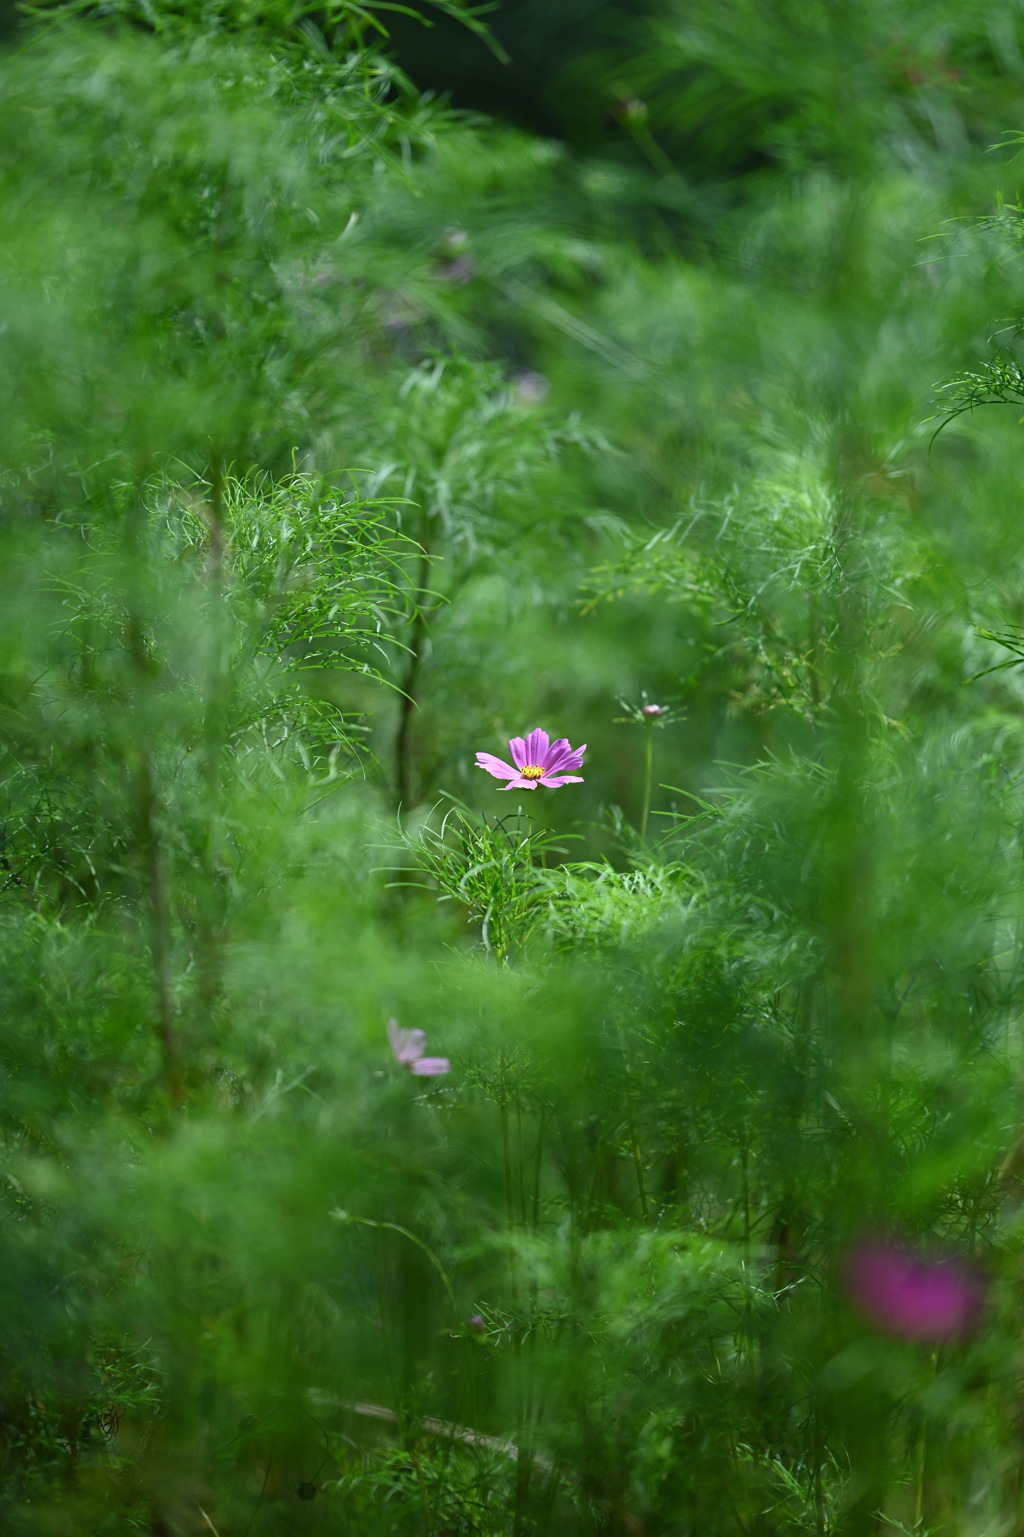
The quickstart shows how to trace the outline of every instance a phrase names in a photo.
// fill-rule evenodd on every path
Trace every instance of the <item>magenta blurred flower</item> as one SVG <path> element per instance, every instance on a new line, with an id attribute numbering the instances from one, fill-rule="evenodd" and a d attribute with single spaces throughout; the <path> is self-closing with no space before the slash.
<path id="1" fill-rule="evenodd" d="M 641 707 L 641 715 L 648 719 L 654 719 L 665 713 L 665 707 L 655 704 L 646 704 Z"/>
<path id="2" fill-rule="evenodd" d="M 401 1028 L 393 1017 L 387 1023 L 387 1033 L 393 1052 L 398 1063 L 409 1068 L 410 1072 L 419 1076 L 432 1076 L 445 1074 L 450 1071 L 450 1060 L 439 1057 L 428 1057 L 423 1054 L 426 1041 L 425 1032 L 420 1029 L 405 1030 Z"/>
<path id="3" fill-rule="evenodd" d="M 915 1254 L 894 1243 L 874 1240 L 861 1242 L 854 1250 L 848 1262 L 846 1278 L 849 1294 L 868 1319 L 885 1332 L 905 1338 L 937 1342 L 963 1336 L 976 1322 L 984 1300 L 984 1283 L 980 1272 L 953 1258 L 938 1259 Z"/>
<path id="4" fill-rule="evenodd" d="M 535 729 L 525 738 L 514 738 L 509 741 L 509 750 L 512 761 L 511 765 L 491 754 L 480 752 L 476 753 L 476 765 L 484 769 L 495 778 L 508 780 L 506 790 L 519 789 L 535 790 L 538 784 L 548 788 L 557 788 L 567 783 L 582 782 L 582 776 L 567 771 L 581 767 L 586 744 L 573 750 L 565 738 L 550 742 L 546 731 Z"/>

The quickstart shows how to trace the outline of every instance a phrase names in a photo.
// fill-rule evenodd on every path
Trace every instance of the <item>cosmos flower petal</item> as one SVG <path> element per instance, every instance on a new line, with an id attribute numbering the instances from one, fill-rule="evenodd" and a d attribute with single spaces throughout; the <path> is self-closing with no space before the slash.
<path id="1" fill-rule="evenodd" d="M 952 1259 L 936 1260 L 884 1242 L 861 1243 L 850 1259 L 846 1281 L 852 1297 L 869 1320 L 885 1332 L 909 1339 L 938 1341 L 964 1335 L 976 1321 L 983 1303 L 984 1291 L 981 1276 L 965 1264 Z"/>
<path id="2" fill-rule="evenodd" d="M 566 756 L 544 767 L 543 778 L 546 779 L 553 775 L 557 775 L 574 772 L 582 766 L 576 758 L 570 756 Z"/>
<path id="3" fill-rule="evenodd" d="M 567 739 L 563 738 L 552 741 L 541 765 L 545 770 L 555 768 L 563 759 L 572 755 L 572 750 Z"/>
<path id="4" fill-rule="evenodd" d="M 582 782 L 581 776 L 571 772 L 582 767 L 586 744 L 573 750 L 567 738 L 559 738 L 552 741 L 544 730 L 536 728 L 525 736 L 509 739 L 509 750 L 514 768 L 503 760 L 489 753 L 481 752 L 476 753 L 476 764 L 494 777 L 507 780 L 504 790 L 535 790 L 539 784 L 547 788 L 557 788 L 566 783 Z M 531 769 L 535 772 L 526 777 L 523 771 Z"/>
<path id="5" fill-rule="evenodd" d="M 426 1041 L 425 1032 L 420 1029 L 405 1030 L 400 1027 L 393 1017 L 387 1023 L 388 1038 L 397 1061 L 403 1065 L 408 1065 L 422 1056 Z"/>
<path id="6" fill-rule="evenodd" d="M 567 750 L 559 755 L 557 759 L 551 756 L 544 768 L 552 768 L 570 764 L 577 767 L 582 765 L 583 756 L 586 750 L 586 743 L 575 750 L 567 746 Z"/>
<path id="7" fill-rule="evenodd" d="M 427 1037 L 422 1029 L 405 1030 L 400 1027 L 396 1019 L 392 1018 L 387 1021 L 387 1033 L 394 1054 L 399 1064 L 408 1068 L 415 1076 L 436 1076 L 450 1071 L 450 1061 L 444 1058 L 423 1056 Z"/>
<path id="8" fill-rule="evenodd" d="M 502 760 L 491 754 L 479 752 L 476 755 L 476 764 L 496 778 L 509 779 L 514 779 L 518 777 L 519 771 L 517 767 L 513 767 Z"/>
<path id="9" fill-rule="evenodd" d="M 450 1060 L 439 1057 L 421 1057 L 411 1063 L 411 1072 L 418 1076 L 433 1076 L 445 1074 L 450 1071 Z"/>
<path id="10" fill-rule="evenodd" d="M 538 728 L 530 732 L 526 740 L 526 750 L 527 754 L 525 765 L 543 766 L 549 749 L 549 738 L 546 732 Z"/>
<path id="11" fill-rule="evenodd" d="M 554 744 L 544 765 L 545 774 L 556 773 L 581 767 L 585 750 L 585 746 L 573 750 L 564 740 Z M 556 753 L 555 748 L 562 749 Z"/>

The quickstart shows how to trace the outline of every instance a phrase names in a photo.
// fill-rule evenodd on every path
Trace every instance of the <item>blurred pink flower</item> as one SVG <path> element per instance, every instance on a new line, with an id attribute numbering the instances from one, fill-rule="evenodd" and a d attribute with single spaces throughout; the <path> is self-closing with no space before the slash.
<path id="1" fill-rule="evenodd" d="M 646 704 L 641 707 L 641 714 L 646 718 L 653 719 L 665 713 L 665 707 L 655 704 Z"/>
<path id="2" fill-rule="evenodd" d="M 525 738 L 514 738 L 509 741 L 509 750 L 514 766 L 488 753 L 477 752 L 475 764 L 496 778 L 508 780 L 506 790 L 519 789 L 534 790 L 538 784 L 548 788 L 557 788 L 567 783 L 582 782 L 582 776 L 567 771 L 581 767 L 586 744 L 576 749 L 571 748 L 566 738 L 550 742 L 546 731 L 535 729 Z"/>
<path id="3" fill-rule="evenodd" d="M 387 1033 L 393 1052 L 398 1063 L 409 1068 L 410 1072 L 419 1076 L 432 1076 L 445 1074 L 450 1071 L 450 1061 L 445 1058 L 424 1056 L 423 1052 L 426 1042 L 425 1032 L 420 1029 L 405 1030 L 401 1028 L 393 1017 L 387 1023 Z"/>
<path id="4" fill-rule="evenodd" d="M 896 1244 L 873 1239 L 857 1245 L 849 1259 L 846 1276 L 848 1290 L 855 1303 L 871 1322 L 886 1332 L 904 1338 L 937 1342 L 963 1336 L 976 1322 L 984 1300 L 984 1281 L 979 1271 L 953 1258 L 936 1259 L 913 1253 Z"/>

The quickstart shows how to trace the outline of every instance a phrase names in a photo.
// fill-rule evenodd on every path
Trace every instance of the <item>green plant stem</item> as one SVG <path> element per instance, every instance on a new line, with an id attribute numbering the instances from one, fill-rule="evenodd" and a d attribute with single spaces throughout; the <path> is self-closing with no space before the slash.
<path id="1" fill-rule="evenodd" d="M 645 776 L 643 802 L 640 833 L 640 841 L 642 846 L 646 846 L 648 822 L 649 818 L 651 798 L 653 759 L 653 721 L 645 720 L 646 741 L 645 746 Z"/>
<path id="2" fill-rule="evenodd" d="M 453 1314 L 457 1315 L 458 1309 L 452 1286 L 446 1271 L 432 1249 L 413 1232 L 401 1225 L 393 1222 L 360 1217 L 339 1210 L 330 1214 L 340 1221 L 381 1231 L 392 1231 L 406 1238 L 422 1251 L 436 1271 L 445 1289 Z"/>
<path id="3" fill-rule="evenodd" d="M 927 1457 L 927 1436 L 926 1425 L 923 1418 L 919 1428 L 916 1456 L 914 1495 L 913 1525 L 915 1530 L 919 1528 L 923 1519 L 925 1477 Z"/>
<path id="4" fill-rule="evenodd" d="M 134 785 L 138 848 L 142 863 L 148 913 L 151 952 L 157 1009 L 157 1031 L 161 1049 L 163 1078 L 170 1100 L 177 1105 L 184 1098 L 180 1045 L 176 1026 L 173 995 L 171 921 L 155 769 L 148 744 L 144 738 L 138 745 L 138 767 Z M 138 693 L 148 699 L 158 671 L 148 646 L 139 593 L 132 594 L 128 627 L 128 648 Z M 145 554 L 142 539 L 143 512 L 141 495 L 128 526 L 127 551 L 131 576 L 143 569 Z"/>
<path id="5" fill-rule="evenodd" d="M 512 1331 L 515 1372 L 516 1443 L 518 1448 L 512 1537 L 521 1537 L 524 1527 L 530 1472 L 530 1460 L 526 1444 L 527 1410 L 524 1376 L 522 1331 L 518 1317 L 514 1321 Z M 515 1178 L 512 1158 L 508 1091 L 503 1058 L 499 1094 L 508 1232 L 512 1246 L 510 1280 L 511 1298 L 514 1312 L 518 1312 L 519 1295 L 518 1261 L 514 1246 L 517 1221 L 515 1198 Z"/>
<path id="6" fill-rule="evenodd" d="M 427 618 L 420 600 L 425 589 L 430 567 L 429 551 L 421 544 L 422 551 L 418 565 L 414 588 L 415 609 L 412 620 L 405 672 L 400 686 L 399 718 L 395 741 L 395 786 L 398 805 L 407 811 L 412 803 L 412 730 L 414 716 L 418 708 L 418 688 L 420 667 L 428 633 Z"/>
<path id="7" fill-rule="evenodd" d="M 517 1524 L 521 1529 L 520 1511 L 525 1518 L 526 1503 L 532 1471 L 532 1428 L 534 1421 L 534 1356 L 537 1340 L 536 1332 L 532 1326 L 536 1307 L 537 1287 L 536 1277 L 531 1275 L 528 1285 L 531 1326 L 526 1338 L 521 1344 L 519 1369 L 521 1378 L 520 1398 L 521 1410 L 517 1432 L 518 1457 L 517 1462 L 516 1493 Z M 524 1230 L 528 1227 L 525 1160 L 524 1153 L 522 1115 L 522 1099 L 516 1096 L 518 1172 L 521 1222 Z"/>
<path id="8" fill-rule="evenodd" d="M 658 174 L 679 180 L 679 174 L 674 164 L 652 135 L 646 124 L 638 123 L 630 126 L 630 131 L 636 145 L 652 167 Z"/>
<path id="9" fill-rule="evenodd" d="M 202 889 L 199 894 L 197 921 L 197 976 L 200 1016 L 209 1020 L 214 1013 L 222 991 L 221 960 L 224 915 L 221 908 L 223 819 L 222 814 L 224 765 L 227 748 L 228 680 L 226 621 L 223 561 L 225 542 L 223 455 L 218 451 L 213 454 L 210 479 L 208 553 L 207 557 L 208 647 L 203 751 L 204 761 L 205 831 L 202 858 Z"/>
<path id="10" fill-rule="evenodd" d="M 535 1233 L 539 1226 L 544 1138 L 548 1123 L 548 1112 L 541 1110 L 540 1124 L 534 1158 L 532 1197 L 532 1228 Z"/>
<path id="11" fill-rule="evenodd" d="M 743 1233 L 744 1252 L 749 1266 L 751 1233 L 750 1195 L 749 1176 L 749 1145 L 745 1138 L 741 1145 L 740 1156 L 742 1183 Z"/>
<path id="12" fill-rule="evenodd" d="M 520 1221 L 524 1229 L 528 1226 L 525 1163 L 523 1133 L 522 1108 L 522 1101 L 517 1097 L 516 1106 L 517 1136 L 517 1175 L 519 1190 Z"/>
<path id="13" fill-rule="evenodd" d="M 813 1455 L 813 1490 L 815 1525 L 815 1537 L 825 1537 L 826 1527 L 823 1480 L 823 1465 L 824 1451 L 821 1422 L 820 1405 L 815 1401 L 813 1416 L 812 1449 Z"/>
<path id="14" fill-rule="evenodd" d="M 641 1206 L 642 1216 L 645 1222 L 649 1221 L 649 1207 L 645 1184 L 641 1151 L 635 1122 L 631 1116 L 630 1125 L 630 1131 L 634 1164 Z"/>
<path id="15" fill-rule="evenodd" d="M 137 783 L 137 809 L 141 850 L 144 865 L 150 933 L 150 942 L 157 1006 L 157 1030 L 161 1048 L 164 1081 L 172 1102 L 179 1103 L 183 1097 L 180 1052 L 175 1022 L 172 988 L 170 922 L 163 854 L 157 820 L 157 802 L 151 758 L 148 751 L 142 750 Z"/>
<path id="16" fill-rule="evenodd" d="M 515 1234 L 516 1220 L 513 1171 L 510 1136 L 510 1126 L 508 1106 L 504 1083 L 502 1082 L 500 1106 L 506 1202 L 507 1225 L 510 1236 Z M 515 1274 L 513 1267 L 513 1292 L 517 1293 Z"/>

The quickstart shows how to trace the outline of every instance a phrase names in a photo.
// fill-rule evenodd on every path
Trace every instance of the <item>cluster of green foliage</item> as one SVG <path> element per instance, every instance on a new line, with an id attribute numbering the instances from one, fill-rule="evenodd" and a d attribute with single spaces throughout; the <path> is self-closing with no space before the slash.
<path id="1" fill-rule="evenodd" d="M 1024 1262 L 1024 784 L 1018 335 L 1024 292 L 1016 123 L 1024 93 L 1024 5 L 657 0 L 574 69 L 606 101 L 619 136 L 584 151 L 464 114 L 413 84 L 388 51 L 392 4 L 282 0 L 72 0 L 32 9 L 0 71 L 0 789 L 0 1526 L 14 1537 L 297 1533 L 443 1537 L 1012 1534 L 1024 1519 L 1021 1266 Z M 845 1278 L 850 1249 L 871 1234 L 974 1263 L 987 1278 L 986 1310 L 968 1337 L 907 1340 L 859 1311 Z M 509 796 L 472 761 L 537 725 L 588 746 L 581 784 Z M 422 1031 L 451 1072 L 421 1078 L 393 1058 L 386 1021 Z M 483 50 L 485 22 L 472 6 L 436 0 L 418 18 L 457 20 Z"/>

